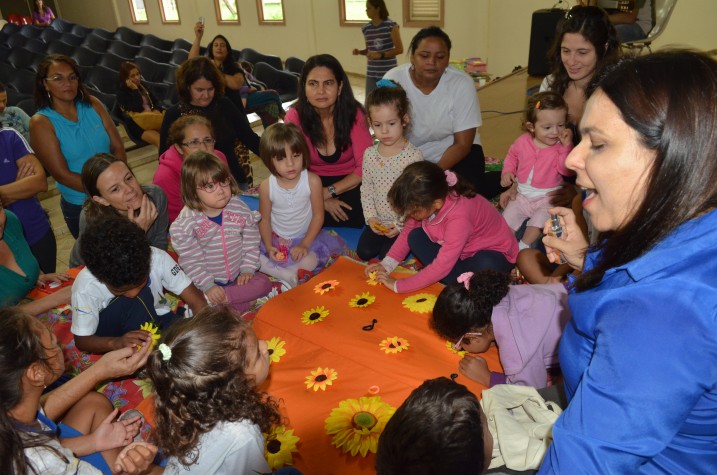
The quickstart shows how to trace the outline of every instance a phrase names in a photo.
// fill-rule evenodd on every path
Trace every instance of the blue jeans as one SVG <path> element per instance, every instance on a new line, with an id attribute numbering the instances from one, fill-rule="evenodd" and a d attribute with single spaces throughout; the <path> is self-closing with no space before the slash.
<path id="1" fill-rule="evenodd" d="M 65 221 L 68 227 L 68 229 L 74 238 L 77 239 L 79 235 L 79 226 L 80 214 L 82 209 L 82 205 L 78 205 L 72 204 L 68 202 L 63 198 L 61 198 L 60 203 L 61 210 Z"/>
<path id="2" fill-rule="evenodd" d="M 622 43 L 625 43 L 643 39 L 647 37 L 641 26 L 635 23 L 631 24 L 619 24 L 615 25 L 615 27 L 618 37 Z"/>
<path id="3" fill-rule="evenodd" d="M 491 269 L 502 272 L 509 273 L 515 265 L 509 262 L 503 254 L 497 251 L 487 250 L 482 250 L 477 252 L 472 256 L 465 259 L 459 259 L 446 277 L 440 282 L 446 285 L 457 281 L 458 276 L 465 272 L 475 272 L 486 269 Z M 433 262 L 442 246 L 432 241 L 431 241 L 423 229 L 419 227 L 410 232 L 408 238 L 408 242 L 412 252 L 421 262 L 425 267 Z"/>

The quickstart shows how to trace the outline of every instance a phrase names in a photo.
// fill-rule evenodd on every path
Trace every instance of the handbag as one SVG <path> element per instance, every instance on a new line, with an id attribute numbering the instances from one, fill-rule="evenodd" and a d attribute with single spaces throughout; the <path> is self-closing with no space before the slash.
<path id="1" fill-rule="evenodd" d="M 151 111 L 133 112 L 131 111 L 127 112 L 130 118 L 143 130 L 151 130 L 160 131 L 164 116 L 164 111 L 161 112 L 156 110 Z"/>

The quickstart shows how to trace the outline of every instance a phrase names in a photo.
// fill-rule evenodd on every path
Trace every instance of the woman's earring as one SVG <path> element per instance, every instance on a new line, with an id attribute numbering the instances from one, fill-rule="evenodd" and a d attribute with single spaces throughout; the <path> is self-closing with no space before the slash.
<path id="1" fill-rule="evenodd" d="M 50 103 L 54 102 L 53 101 L 52 97 L 49 91 L 50 90 L 46 90 L 47 96 Z"/>

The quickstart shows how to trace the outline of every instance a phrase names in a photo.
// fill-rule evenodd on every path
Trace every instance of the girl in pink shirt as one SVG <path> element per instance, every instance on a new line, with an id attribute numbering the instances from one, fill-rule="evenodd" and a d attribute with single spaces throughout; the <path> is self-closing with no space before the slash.
<path id="1" fill-rule="evenodd" d="M 543 225 L 549 217 L 547 210 L 552 207 L 548 193 L 561 187 L 564 177 L 574 174 L 565 167 L 565 159 L 572 148 L 572 131 L 566 127 L 568 108 L 562 96 L 552 92 L 543 92 L 529 98 L 524 125 L 526 132 L 519 137 L 510 148 L 504 162 L 501 178 L 501 186 L 506 187 L 516 185 L 511 191 L 501 196 L 500 204 L 504 209 L 503 215 L 509 226 L 516 232 L 528 218 L 527 227 L 519 244 L 520 249 L 528 248 L 540 236 Z"/>
<path id="2" fill-rule="evenodd" d="M 443 170 L 433 162 L 421 161 L 408 165 L 389 190 L 388 197 L 389 202 L 397 214 L 405 219 L 405 224 L 395 243 L 381 262 L 367 267 L 366 274 L 377 272 L 376 276 L 384 285 L 398 293 L 413 292 L 438 282 L 453 282 L 461 273 L 489 268 L 507 273 L 513 268 L 518 251 L 517 242 L 512 231 L 495 207 L 453 172 Z M 413 276 L 398 281 L 389 275 L 410 251 L 426 266 Z"/>

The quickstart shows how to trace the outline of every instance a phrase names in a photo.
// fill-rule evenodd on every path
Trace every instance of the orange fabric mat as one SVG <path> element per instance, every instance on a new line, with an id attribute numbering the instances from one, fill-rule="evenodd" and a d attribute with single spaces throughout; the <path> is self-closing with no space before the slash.
<path id="1" fill-rule="evenodd" d="M 306 474 L 373 474 L 375 454 L 353 456 L 332 445 L 332 436 L 326 434 L 325 420 L 342 400 L 370 396 L 369 387 L 378 386 L 380 399 L 396 408 L 405 400 L 409 393 L 427 379 L 458 373 L 458 366 L 461 356 L 446 348 L 446 342 L 435 335 L 428 326 L 429 313 L 415 313 L 403 307 L 403 299 L 421 293 L 438 295 L 444 286 L 437 284 L 412 294 L 396 294 L 381 285 L 371 286 L 364 275 L 364 265 L 343 257 L 324 271 L 307 282 L 270 300 L 262 307 L 254 321 L 254 328 L 259 338 L 267 340 L 277 337 L 284 341 L 285 354 L 271 364 L 269 380 L 261 387 L 278 400 L 287 426 L 299 437 L 298 452 L 293 454 L 294 466 Z M 332 369 L 339 375 L 326 390 L 307 388 L 306 379 L 318 367 Z M 398 354 L 388 354 L 378 346 L 385 338 L 398 337 L 407 340 L 409 346 Z M 323 305 L 330 313 L 324 320 L 308 325 L 302 322 L 302 312 Z M 375 302 L 364 308 L 352 308 L 348 303 L 357 296 L 366 292 L 375 297 Z M 503 371 L 494 347 L 483 355 L 492 371 Z M 460 374 L 456 380 L 479 396 L 484 387 Z M 314 292 L 316 284 L 331 280 L 339 281 L 336 288 L 322 295 Z M 372 319 L 378 320 L 373 330 L 366 331 L 361 328 L 371 323 Z M 398 279 L 407 274 L 394 273 Z"/>

